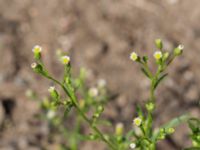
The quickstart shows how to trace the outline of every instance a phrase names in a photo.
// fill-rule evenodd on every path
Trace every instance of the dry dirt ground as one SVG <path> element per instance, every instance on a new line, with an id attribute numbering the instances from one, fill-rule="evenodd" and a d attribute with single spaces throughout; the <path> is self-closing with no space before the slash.
<path id="1" fill-rule="evenodd" d="M 75 71 L 82 66 L 91 70 L 93 81 L 100 78 L 105 78 L 108 83 L 108 89 L 114 97 L 108 106 L 109 111 L 106 115 L 115 122 L 121 121 L 125 123 L 128 129 L 131 125 L 131 121 L 135 111 L 134 107 L 136 102 L 142 103 L 147 99 L 149 83 L 141 73 L 139 67 L 128 59 L 130 53 L 133 49 L 140 54 L 146 53 L 152 57 L 152 54 L 155 49 L 153 42 L 155 38 L 162 38 L 165 43 L 165 48 L 169 49 L 180 43 L 184 43 L 185 47 L 184 55 L 179 59 L 177 59 L 173 66 L 169 69 L 170 75 L 157 92 L 158 109 L 155 115 L 157 125 L 162 124 L 174 117 L 188 111 L 198 117 L 199 110 L 198 104 L 200 93 L 200 71 L 199 67 L 200 63 L 200 0 L 42 0 L 0 0 L 0 103 L 0 123 L 1 127 L 0 134 L 0 150 L 41 150 L 44 145 L 51 145 L 46 149 L 55 150 L 54 144 L 50 144 L 47 139 L 49 131 L 46 124 L 35 119 L 35 115 L 40 112 L 36 102 L 30 101 L 26 98 L 25 93 L 26 89 L 31 88 L 37 91 L 43 96 L 47 94 L 46 90 L 50 83 L 31 72 L 30 65 L 33 62 L 31 49 L 36 44 L 41 44 L 44 48 L 44 58 L 48 68 L 58 77 L 63 70 L 59 67 L 55 57 L 55 50 L 59 48 L 70 53 Z M 190 144 L 185 126 L 182 126 L 177 129 L 177 133 L 166 141 L 159 143 L 158 150 L 179 150 L 186 145 Z M 79 150 L 90 150 L 94 149 L 94 143 L 90 144 L 86 143 Z M 95 149 L 102 150 L 101 145 L 97 146 L 95 144 Z"/>

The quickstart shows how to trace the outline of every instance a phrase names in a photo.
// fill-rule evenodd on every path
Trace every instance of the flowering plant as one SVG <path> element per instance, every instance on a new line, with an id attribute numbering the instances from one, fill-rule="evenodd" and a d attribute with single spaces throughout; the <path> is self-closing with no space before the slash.
<path id="1" fill-rule="evenodd" d="M 194 147 L 199 147 L 199 127 L 194 126 L 194 125 L 188 114 L 183 115 L 173 119 L 169 122 L 158 128 L 154 129 L 153 124 L 153 114 L 156 108 L 156 100 L 155 91 L 160 84 L 167 76 L 166 70 L 176 57 L 182 54 L 184 48 L 181 44 L 175 48 L 170 52 L 164 50 L 162 41 L 158 38 L 155 43 L 157 49 L 153 56 L 157 65 L 157 69 L 155 73 L 150 70 L 148 56 L 141 56 L 134 52 L 130 53 L 130 59 L 135 62 L 136 62 L 141 66 L 141 70 L 150 82 L 150 88 L 149 97 L 145 104 L 145 109 L 138 105 L 137 104 L 136 110 L 138 115 L 133 120 L 133 128 L 129 132 L 125 133 L 123 123 L 116 124 L 115 129 L 115 133 L 103 133 L 99 128 L 101 121 L 100 117 L 104 110 L 104 106 L 106 103 L 108 98 L 106 94 L 104 86 L 98 86 L 101 88 L 92 88 L 88 89 L 85 82 L 85 70 L 82 69 L 78 78 L 74 78 L 71 71 L 70 57 L 66 55 L 61 55 L 60 60 L 64 68 L 64 75 L 62 80 L 60 81 L 51 76 L 42 61 L 42 54 L 41 56 L 42 48 L 36 45 L 33 49 L 34 57 L 36 62 L 31 65 L 32 69 L 37 73 L 52 81 L 56 84 L 61 87 L 66 95 L 66 96 L 63 100 L 62 96 L 55 86 L 50 87 L 48 91 L 49 91 L 51 97 L 51 101 L 43 101 L 42 107 L 47 111 L 47 118 L 52 119 L 55 126 L 63 128 L 65 134 L 68 138 L 68 149 L 77 150 L 79 146 L 78 145 L 81 140 L 98 140 L 103 142 L 107 145 L 109 149 L 116 150 L 136 149 L 141 150 L 155 150 L 157 142 L 164 139 L 175 132 L 175 127 L 184 122 L 188 121 L 193 134 L 191 135 Z M 57 117 L 59 121 L 55 121 L 55 114 L 59 107 L 65 108 L 63 112 L 65 117 L 68 116 L 71 111 L 75 111 L 76 115 L 74 129 L 70 129 L 69 133 L 65 128 L 63 121 L 66 118 Z M 89 135 L 80 134 L 80 129 L 85 122 L 88 124 L 91 130 Z"/>

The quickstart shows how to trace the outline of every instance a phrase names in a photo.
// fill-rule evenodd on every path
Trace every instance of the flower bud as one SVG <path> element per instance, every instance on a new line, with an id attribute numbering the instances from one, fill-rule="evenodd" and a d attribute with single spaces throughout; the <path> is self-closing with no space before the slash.
<path id="1" fill-rule="evenodd" d="M 124 131 L 124 127 L 123 123 L 117 123 L 116 127 L 115 128 L 115 134 L 119 136 L 121 136 L 122 135 Z"/>
<path id="2" fill-rule="evenodd" d="M 94 87 L 93 87 L 89 89 L 89 92 L 88 92 L 91 97 L 97 97 L 99 93 L 98 89 Z"/>
<path id="3" fill-rule="evenodd" d="M 168 128 L 167 130 L 166 128 L 166 133 L 169 134 L 171 134 L 175 132 L 175 129 L 173 128 Z"/>
<path id="4" fill-rule="evenodd" d="M 85 104 L 84 98 L 83 100 L 82 98 L 79 102 L 79 104 L 80 108 L 84 108 Z"/>
<path id="5" fill-rule="evenodd" d="M 158 49 L 162 49 L 163 48 L 163 44 L 161 39 L 156 39 L 155 42 L 156 46 Z"/>
<path id="6" fill-rule="evenodd" d="M 103 106 L 98 106 L 97 111 L 100 113 L 102 113 L 104 110 Z"/>
<path id="7" fill-rule="evenodd" d="M 169 55 L 168 51 L 167 53 L 166 51 L 163 56 L 163 59 L 164 61 L 168 59 Z"/>
<path id="8" fill-rule="evenodd" d="M 56 112 L 52 110 L 49 110 L 47 113 L 47 117 L 50 121 L 52 119 L 56 116 Z"/>
<path id="9" fill-rule="evenodd" d="M 99 89 L 100 88 L 104 88 L 105 87 L 107 83 L 105 82 L 107 81 L 103 79 L 99 79 L 97 84 L 98 84 Z"/>
<path id="10" fill-rule="evenodd" d="M 58 99 L 59 97 L 59 95 L 54 86 L 51 86 L 51 88 L 50 86 L 48 90 L 49 92 L 52 97 L 53 98 Z"/>
<path id="11" fill-rule="evenodd" d="M 174 49 L 174 55 L 177 56 L 181 55 L 183 51 L 184 47 L 183 45 L 180 45 Z"/>
<path id="12" fill-rule="evenodd" d="M 130 146 L 131 149 L 135 149 L 136 148 L 136 144 L 135 143 L 131 143 Z"/>
<path id="13" fill-rule="evenodd" d="M 31 68 L 35 71 L 33 72 L 39 73 L 43 73 L 43 67 L 41 65 L 34 62 L 34 63 L 31 64 Z"/>
<path id="14" fill-rule="evenodd" d="M 155 108 L 155 104 L 154 104 L 151 102 L 150 102 L 145 105 L 147 110 L 149 111 L 153 111 Z"/>
<path id="15" fill-rule="evenodd" d="M 34 58 L 37 60 L 41 59 L 42 46 L 41 48 L 39 45 L 35 45 L 37 46 L 34 46 L 32 50 L 34 54 Z"/>

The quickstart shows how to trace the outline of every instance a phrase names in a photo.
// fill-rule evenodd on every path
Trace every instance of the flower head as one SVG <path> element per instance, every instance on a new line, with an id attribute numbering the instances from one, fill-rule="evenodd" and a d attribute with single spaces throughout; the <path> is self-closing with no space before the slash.
<path id="1" fill-rule="evenodd" d="M 35 45 L 37 46 L 34 46 L 32 50 L 34 54 L 34 58 L 37 60 L 39 60 L 41 57 L 42 46 L 41 48 L 39 45 Z"/>
<path id="2" fill-rule="evenodd" d="M 138 56 L 137 53 L 133 52 L 130 54 L 130 59 L 134 61 L 137 61 L 138 60 Z"/>
<path id="3" fill-rule="evenodd" d="M 174 49 L 174 53 L 176 56 L 180 56 L 178 55 L 182 54 L 184 47 L 184 45 L 180 45 Z"/>
<path id="4" fill-rule="evenodd" d="M 38 53 L 42 52 L 42 47 L 38 45 L 37 45 L 35 46 L 34 46 L 32 50 L 33 52 L 34 53 Z"/>
<path id="5" fill-rule="evenodd" d="M 116 126 L 115 131 L 116 135 L 122 135 L 124 130 L 124 124 L 122 123 L 117 123 Z"/>
<path id="6" fill-rule="evenodd" d="M 133 120 L 133 124 L 137 126 L 140 126 L 142 122 L 142 119 L 138 117 Z"/>
<path id="7" fill-rule="evenodd" d="M 51 88 L 50 86 L 48 90 L 49 92 L 52 97 L 53 98 L 58 99 L 59 97 L 59 95 L 54 86 L 51 86 Z"/>
<path id="8" fill-rule="evenodd" d="M 97 85 L 98 83 L 98 87 L 102 88 L 106 86 L 107 82 L 106 84 L 106 80 L 102 79 L 99 79 Z"/>
<path id="9" fill-rule="evenodd" d="M 31 64 L 31 68 L 34 69 L 37 67 L 37 62 L 36 64 L 35 62 Z"/>
<path id="10" fill-rule="evenodd" d="M 162 57 L 162 52 L 161 51 L 157 51 L 154 53 L 154 57 L 156 60 L 160 60 Z"/>
<path id="11" fill-rule="evenodd" d="M 135 143 L 131 143 L 130 146 L 131 149 L 135 149 L 136 148 L 136 144 Z"/>
<path id="12" fill-rule="evenodd" d="M 54 92 L 55 90 L 55 86 L 50 86 L 48 90 L 50 92 Z"/>
<path id="13" fill-rule="evenodd" d="M 68 56 L 62 56 L 61 58 L 61 62 L 65 65 L 69 64 L 70 61 L 70 57 Z"/>
<path id="14" fill-rule="evenodd" d="M 177 47 L 181 50 L 185 49 L 184 48 L 184 44 L 183 46 L 182 44 Z"/>
<path id="15" fill-rule="evenodd" d="M 56 113 L 55 111 L 51 110 L 50 109 L 47 113 L 47 118 L 51 120 L 52 119 L 55 117 Z"/>
<path id="16" fill-rule="evenodd" d="M 93 87 L 89 89 L 89 95 L 93 97 L 96 97 L 97 96 L 99 92 L 97 88 Z"/>

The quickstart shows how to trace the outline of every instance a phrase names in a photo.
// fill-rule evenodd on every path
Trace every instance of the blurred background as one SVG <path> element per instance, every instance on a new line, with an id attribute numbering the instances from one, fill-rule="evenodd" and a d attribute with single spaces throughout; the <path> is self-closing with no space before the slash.
<path id="1" fill-rule="evenodd" d="M 108 89 L 112 98 L 109 102 L 105 116 L 115 124 L 117 122 L 123 122 L 129 130 L 131 126 L 133 117 L 135 114 L 135 103 L 144 104 L 148 96 L 149 81 L 142 74 L 138 65 L 129 60 L 129 55 L 133 50 L 140 54 L 148 54 L 152 59 L 152 55 L 155 50 L 154 39 L 161 38 L 166 49 L 171 49 L 179 44 L 184 44 L 185 48 L 183 56 L 175 60 L 174 64 L 168 70 L 170 74 L 161 87 L 157 90 L 157 110 L 155 115 L 156 125 L 161 125 L 178 115 L 188 111 L 198 118 L 200 110 L 198 105 L 200 93 L 200 71 L 199 67 L 200 63 L 200 0 L 47 0 L 0 0 L 0 92 L 0 150 L 41 150 L 47 145 L 49 150 L 56 150 L 57 141 L 49 142 L 48 138 L 49 131 L 46 123 L 39 120 L 34 116 L 40 112 L 37 102 L 29 100 L 25 95 L 26 89 L 32 89 L 38 92 L 40 96 L 45 96 L 48 92 L 49 82 L 32 72 L 30 65 L 33 61 L 31 48 L 37 44 L 43 47 L 43 57 L 46 64 L 49 69 L 54 75 L 59 77 L 62 72 L 62 68 L 59 64 L 55 55 L 57 49 L 62 49 L 70 54 L 75 74 L 81 66 L 89 69 L 91 83 L 101 78 L 105 79 L 107 82 Z M 184 125 L 179 127 L 174 135 L 158 145 L 158 150 L 178 150 L 189 144 L 188 135 L 188 129 Z M 94 149 L 103 150 L 105 146 L 92 142 L 84 143 L 80 150 L 92 150 Z M 156 65 L 152 63 L 152 69 Z"/>

